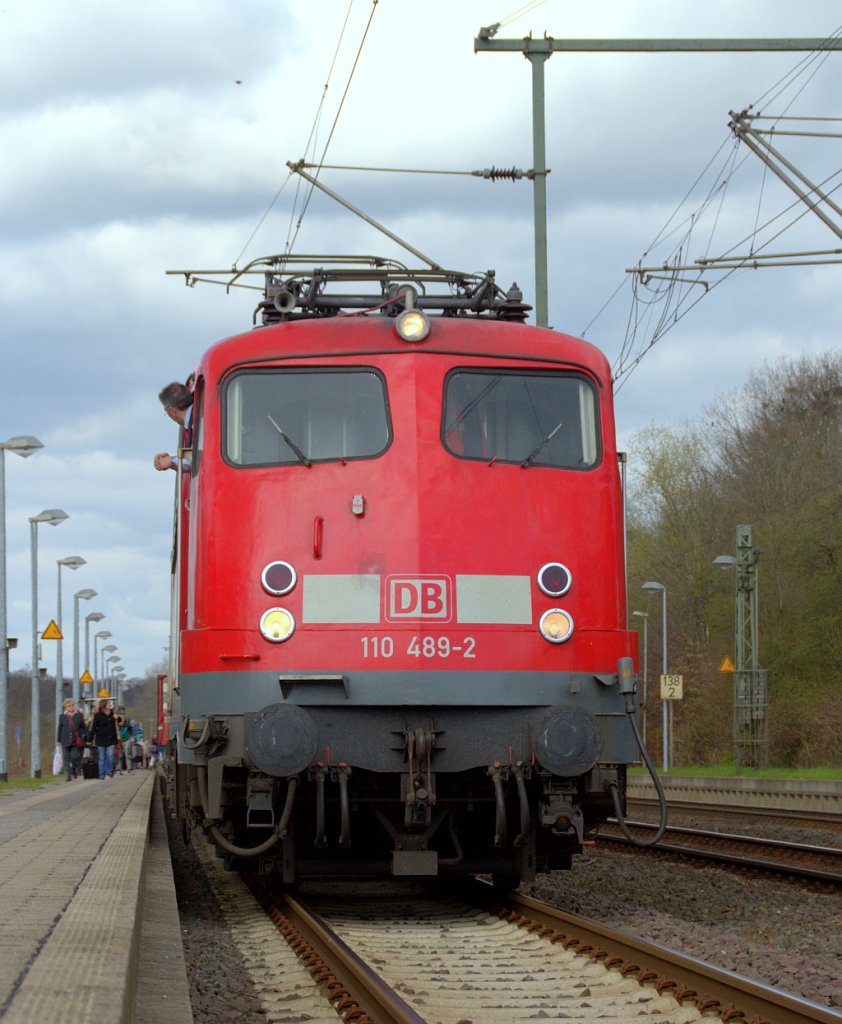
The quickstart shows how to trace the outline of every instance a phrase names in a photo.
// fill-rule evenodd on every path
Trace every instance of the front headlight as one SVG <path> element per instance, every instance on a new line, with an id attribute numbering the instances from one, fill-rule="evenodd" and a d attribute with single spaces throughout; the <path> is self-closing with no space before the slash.
<path id="1" fill-rule="evenodd" d="M 284 608 L 276 607 L 265 612 L 260 619 L 260 631 L 264 638 L 271 642 L 278 643 L 286 641 L 293 633 L 295 629 L 295 621 L 293 615 Z"/>
<path id="2" fill-rule="evenodd" d="M 402 340 L 415 343 L 422 341 L 427 337 L 430 331 L 430 322 L 420 309 L 411 308 L 406 310 L 397 317 L 394 326 L 394 330 Z"/>
<path id="3" fill-rule="evenodd" d="M 559 608 L 554 608 L 545 612 L 541 617 L 539 627 L 542 636 L 551 643 L 562 643 L 569 639 L 573 632 L 574 627 L 572 617 L 566 612 Z"/>

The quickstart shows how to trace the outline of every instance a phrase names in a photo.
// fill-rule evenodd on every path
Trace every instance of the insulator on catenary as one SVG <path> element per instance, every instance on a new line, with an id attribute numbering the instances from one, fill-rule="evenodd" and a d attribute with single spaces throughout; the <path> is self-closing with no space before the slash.
<path id="1" fill-rule="evenodd" d="M 475 174 L 489 180 L 509 180 L 514 181 L 523 178 L 525 173 L 523 170 L 515 167 L 509 168 L 497 168 L 492 166 L 491 168 L 486 168 L 479 172 L 472 172 Z"/>

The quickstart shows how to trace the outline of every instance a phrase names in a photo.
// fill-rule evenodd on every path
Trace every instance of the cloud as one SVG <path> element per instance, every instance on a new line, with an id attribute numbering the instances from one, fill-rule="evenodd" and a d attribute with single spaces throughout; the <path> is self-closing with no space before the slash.
<path id="1" fill-rule="evenodd" d="M 130 674 L 156 662 L 167 639 L 173 478 L 151 469 L 152 453 L 173 446 L 174 434 L 155 397 L 163 383 L 185 377 L 213 341 L 251 327 L 255 294 L 208 286 L 187 289 L 165 269 L 223 268 L 295 244 L 298 252 L 383 254 L 413 264 L 414 257 L 317 192 L 295 237 L 302 194 L 285 161 L 321 156 L 332 131 L 327 163 L 466 171 L 492 166 L 532 167 L 531 72 L 521 53 L 473 53 L 474 36 L 495 17 L 485 1 L 354 4 L 339 48 L 347 0 L 252 0 L 245 8 L 219 0 L 180 2 L 7 0 L 0 12 L 0 400 L 0 437 L 36 433 L 46 445 L 33 459 L 6 458 L 9 632 L 22 638 L 13 668 L 29 659 L 29 517 L 46 507 L 65 507 L 71 518 L 56 529 L 39 528 L 39 589 L 46 612 L 55 604 L 56 558 L 78 553 L 89 564 L 64 576 L 66 622 L 75 589 L 91 585 Z M 727 135 L 728 112 L 760 98 L 802 59 L 802 55 L 555 55 L 545 64 L 551 323 L 577 334 L 622 286 L 587 334 L 614 359 L 623 342 L 631 308 L 631 285 L 623 271 L 638 260 Z M 679 422 L 773 354 L 825 351 L 835 343 L 840 306 L 832 267 L 743 273 L 717 288 L 651 350 L 619 394 L 618 422 L 622 438 L 647 421 Z M 495 268 L 502 288 L 516 281 L 534 303 L 532 185 L 467 178 L 324 170 L 321 180 L 430 257 L 467 272 Z M 662 0 L 601 0 L 589 5 L 545 4 L 501 28 L 500 37 L 599 38 L 738 35 L 825 36 L 837 29 L 838 10 L 829 0 L 801 6 L 718 0 L 691 8 Z M 733 244 L 784 202 L 785 190 L 749 160 L 718 213 L 716 245 Z M 838 115 L 839 54 L 831 54 L 798 99 L 798 112 Z M 810 139 L 785 145 L 821 181 L 837 158 Z M 786 241 L 800 247 L 834 245 L 808 217 Z"/>

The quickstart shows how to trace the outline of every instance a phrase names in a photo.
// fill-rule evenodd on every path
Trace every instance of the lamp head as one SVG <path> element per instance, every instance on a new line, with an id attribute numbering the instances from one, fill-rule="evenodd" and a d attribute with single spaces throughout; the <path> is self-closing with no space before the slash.
<path id="1" fill-rule="evenodd" d="M 14 436 L 5 442 L 0 442 L 0 449 L 12 451 L 25 459 L 44 446 L 36 437 L 30 435 Z"/>
<path id="2" fill-rule="evenodd" d="M 660 583 L 652 581 L 648 581 L 642 584 L 641 589 L 649 591 L 665 591 L 666 589 L 664 585 Z"/>
<path id="3" fill-rule="evenodd" d="M 75 570 L 85 564 L 87 561 L 79 556 L 69 556 L 65 558 L 57 560 L 57 564 Z"/>
<path id="4" fill-rule="evenodd" d="M 60 509 L 47 509 L 35 516 L 29 518 L 30 523 L 46 523 L 55 526 L 69 517 L 67 513 Z"/>
<path id="5" fill-rule="evenodd" d="M 75 594 L 74 597 L 77 599 L 83 599 L 87 600 L 97 596 L 97 592 L 90 588 L 84 588 Z"/>

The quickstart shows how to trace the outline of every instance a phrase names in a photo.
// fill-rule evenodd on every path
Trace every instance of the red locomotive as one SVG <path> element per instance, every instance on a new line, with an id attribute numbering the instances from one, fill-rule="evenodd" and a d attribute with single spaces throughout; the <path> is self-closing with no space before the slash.
<path id="1" fill-rule="evenodd" d="M 492 276 L 409 270 L 382 259 L 296 274 L 276 256 L 249 266 L 265 280 L 260 327 L 212 346 L 197 367 L 192 448 L 178 481 L 173 682 L 179 704 L 175 798 L 181 816 L 204 827 L 230 860 L 258 856 L 287 881 L 332 874 L 428 875 L 489 871 L 500 885 L 531 879 L 537 870 L 567 866 L 587 835 L 624 800 L 626 765 L 639 760 L 634 723 L 634 668 L 637 633 L 626 629 L 623 512 L 608 363 L 594 346 L 552 330 L 527 326 L 520 294 L 502 292 Z"/>

